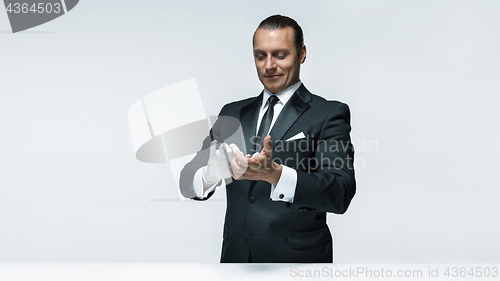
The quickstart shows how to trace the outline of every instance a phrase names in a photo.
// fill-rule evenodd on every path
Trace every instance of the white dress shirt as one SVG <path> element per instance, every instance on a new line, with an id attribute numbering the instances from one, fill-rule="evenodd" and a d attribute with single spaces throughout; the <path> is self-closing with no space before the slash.
<path id="1" fill-rule="evenodd" d="M 271 189 L 270 198 L 274 201 L 283 201 L 292 203 L 294 198 L 295 191 L 297 180 L 297 172 L 293 169 L 282 164 L 282 173 L 276 186 L 271 185 Z M 268 135 L 283 108 L 301 84 L 301 80 L 285 90 L 276 94 L 279 100 L 274 107 L 274 113 Z M 225 186 L 225 182 L 222 178 L 218 183 L 212 185 L 203 193 L 203 183 L 206 182 L 203 176 L 203 171 L 207 167 L 202 167 L 195 173 L 193 181 L 194 190 L 198 198 L 203 199 L 218 186 Z M 269 105 L 268 99 L 272 94 L 266 89 L 264 89 L 263 96 L 263 101 L 259 113 L 259 117 L 258 117 L 255 135 L 257 134 L 263 116 L 266 112 Z"/>

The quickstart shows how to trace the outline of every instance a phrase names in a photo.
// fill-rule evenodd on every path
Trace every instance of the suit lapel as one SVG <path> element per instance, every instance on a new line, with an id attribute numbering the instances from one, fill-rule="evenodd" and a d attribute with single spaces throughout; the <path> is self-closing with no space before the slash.
<path id="1" fill-rule="evenodd" d="M 301 115 L 311 107 L 307 103 L 311 102 L 311 93 L 307 90 L 303 84 L 302 84 L 293 95 L 282 110 L 271 130 L 270 134 L 274 143 L 282 139 L 285 134 Z M 256 129 L 257 121 L 262 100 L 263 92 L 253 101 L 249 104 L 243 107 L 240 112 L 240 120 L 245 139 L 245 144 L 247 153 L 254 152 L 254 146 L 252 139 L 256 134 Z M 251 191 L 257 182 L 255 181 L 248 181 L 250 184 L 246 187 L 249 196 Z M 265 187 L 269 187 L 268 182 Z"/>
<path id="2" fill-rule="evenodd" d="M 282 110 L 275 123 L 270 133 L 273 144 L 273 148 L 276 141 L 281 140 L 290 128 L 303 113 L 311 107 L 307 103 L 311 101 L 311 93 L 307 90 L 303 84 L 302 84 L 292 96 Z M 254 127 L 255 130 L 255 124 Z"/>
<path id="3" fill-rule="evenodd" d="M 291 127 L 302 114 L 310 108 L 308 104 L 311 100 L 311 93 L 307 90 L 303 84 L 302 84 L 293 95 L 282 110 L 270 132 L 273 142 L 281 140 Z M 246 150 L 247 153 L 253 152 L 254 146 L 252 139 L 256 134 L 257 119 L 259 115 L 260 105 L 261 107 L 263 92 L 255 98 L 255 100 L 243 107 L 240 112 L 240 120 L 244 135 Z"/>
<path id="4" fill-rule="evenodd" d="M 240 120 L 244 135 L 246 149 L 246 153 L 251 154 L 254 149 L 254 145 L 252 141 L 256 134 L 256 126 L 262 100 L 263 92 L 254 100 L 254 101 L 247 105 L 242 108 L 240 112 Z"/>

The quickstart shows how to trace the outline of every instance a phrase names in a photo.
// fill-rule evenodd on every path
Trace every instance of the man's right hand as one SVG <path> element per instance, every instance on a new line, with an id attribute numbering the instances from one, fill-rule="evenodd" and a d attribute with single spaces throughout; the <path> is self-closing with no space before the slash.
<path id="1" fill-rule="evenodd" d="M 235 157 L 233 150 L 234 148 L 239 151 L 238 147 L 232 143 L 230 146 L 223 142 L 218 149 L 216 148 L 217 144 L 217 140 L 213 140 L 210 146 L 210 155 L 207 166 L 205 166 L 203 172 L 203 176 L 206 182 L 211 185 L 218 183 L 222 179 L 231 177 L 229 166 L 230 161 Z"/>

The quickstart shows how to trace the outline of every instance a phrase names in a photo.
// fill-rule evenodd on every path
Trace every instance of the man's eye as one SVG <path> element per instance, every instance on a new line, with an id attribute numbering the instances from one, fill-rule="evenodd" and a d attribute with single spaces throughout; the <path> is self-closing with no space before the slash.
<path id="1" fill-rule="evenodd" d="M 256 55 L 256 57 L 258 60 L 262 60 L 266 57 L 263 55 Z"/>
<path id="2" fill-rule="evenodd" d="M 286 54 L 280 53 L 276 56 L 276 58 L 281 59 L 282 59 L 286 58 Z"/>

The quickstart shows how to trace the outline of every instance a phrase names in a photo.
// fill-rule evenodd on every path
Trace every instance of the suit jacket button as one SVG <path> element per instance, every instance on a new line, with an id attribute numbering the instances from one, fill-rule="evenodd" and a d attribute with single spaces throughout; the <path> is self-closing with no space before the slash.
<path id="1" fill-rule="evenodd" d="M 248 200 L 250 203 L 254 203 L 256 199 L 255 198 L 254 196 L 250 196 Z"/>
<path id="2" fill-rule="evenodd" d="M 284 197 L 283 193 L 282 195 L 281 193 L 279 196 L 280 199 L 283 199 Z"/>

